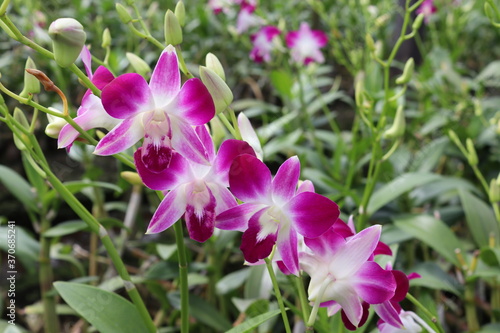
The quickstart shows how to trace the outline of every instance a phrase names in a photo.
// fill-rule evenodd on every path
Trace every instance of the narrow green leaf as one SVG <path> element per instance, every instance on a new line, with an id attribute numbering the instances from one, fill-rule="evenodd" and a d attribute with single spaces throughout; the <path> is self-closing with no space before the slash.
<path id="1" fill-rule="evenodd" d="M 250 273 L 250 268 L 245 268 L 228 274 L 218 281 L 216 285 L 216 290 L 219 295 L 223 295 L 241 286 L 247 279 Z"/>
<path id="2" fill-rule="evenodd" d="M 281 95 L 285 97 L 292 97 L 291 89 L 293 85 L 293 81 L 291 75 L 287 72 L 283 70 L 276 70 L 271 72 L 270 77 L 271 82 L 274 87 L 279 93 Z"/>
<path id="3" fill-rule="evenodd" d="M 421 278 L 413 279 L 410 282 L 411 286 L 421 286 L 436 290 L 442 290 L 447 291 L 453 293 L 458 296 L 461 296 L 462 291 L 462 287 L 458 281 L 449 274 L 442 270 L 437 264 L 431 262 L 428 262 L 417 265 L 411 272 L 415 272 L 421 275 Z"/>
<path id="4" fill-rule="evenodd" d="M 79 220 L 75 220 L 73 221 L 69 221 L 61 223 L 45 231 L 43 234 L 46 237 L 58 237 L 67 235 L 80 231 L 88 229 L 88 225 L 83 221 Z"/>
<path id="5" fill-rule="evenodd" d="M 486 247 L 481 249 L 480 257 L 485 264 L 489 266 L 500 267 L 500 249 L 498 248 L 494 248 Z"/>
<path id="6" fill-rule="evenodd" d="M 405 216 L 394 218 L 395 225 L 400 229 L 418 239 L 432 248 L 441 255 L 456 266 L 460 268 L 460 263 L 459 263 L 455 253 L 456 248 L 462 250 L 462 245 L 459 240 L 447 225 L 440 220 L 428 215 L 407 215 Z"/>
<path id="7" fill-rule="evenodd" d="M 500 243 L 500 233 L 498 225 L 491 207 L 481 200 L 469 192 L 460 188 L 459 193 L 462 205 L 464 209 L 469 230 L 476 244 L 480 247 L 487 246 L 489 243 L 490 234 L 494 236 L 497 244 Z"/>
<path id="8" fill-rule="evenodd" d="M 0 180 L 11 194 L 18 200 L 28 209 L 34 212 L 38 212 L 39 210 L 36 204 L 36 195 L 32 190 L 30 184 L 22 177 L 17 173 L 11 169 L 3 165 L 0 165 Z"/>
<path id="9" fill-rule="evenodd" d="M 6 226 L 0 226 L 0 249 L 5 252 L 9 250 L 7 239 L 9 233 L 15 232 L 16 246 L 16 251 L 15 255 L 20 261 L 26 269 L 32 271 L 34 270 L 39 259 L 40 247 L 38 241 L 33 238 L 23 227 L 16 226 L 12 229 Z M 13 230 L 15 231 L 8 231 Z"/>
<path id="10" fill-rule="evenodd" d="M 135 306 L 124 298 L 116 294 L 91 286 L 76 283 L 66 282 L 55 282 L 54 286 L 64 300 L 70 306 L 101 333 L 116 333 L 114 332 L 128 333 L 147 332 L 148 330 Z"/>
<path id="11" fill-rule="evenodd" d="M 405 173 L 381 187 L 381 188 L 374 192 L 366 209 L 369 215 L 374 213 L 383 206 L 394 200 L 403 194 L 418 186 L 434 181 L 435 181 L 441 177 L 439 175 L 430 173 Z"/>
<path id="12" fill-rule="evenodd" d="M 272 318 L 280 314 L 280 310 L 273 310 L 257 316 L 248 320 L 247 320 L 241 324 L 225 332 L 228 333 L 244 333 L 249 332 L 253 330 L 263 323 Z"/>

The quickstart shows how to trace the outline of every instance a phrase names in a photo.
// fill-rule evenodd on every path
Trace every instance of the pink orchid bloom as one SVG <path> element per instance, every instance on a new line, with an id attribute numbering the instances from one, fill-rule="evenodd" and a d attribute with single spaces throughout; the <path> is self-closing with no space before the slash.
<path id="1" fill-rule="evenodd" d="M 244 203 L 228 210 L 217 216 L 216 227 L 221 229 L 244 231 L 240 248 L 247 262 L 254 263 L 269 256 L 275 244 L 284 264 L 292 274 L 298 275 L 299 270 L 297 240 L 297 233 L 307 237 L 318 237 L 332 226 L 339 216 L 339 210 L 337 204 L 325 197 L 312 192 L 296 192 L 297 185 L 300 174 L 300 163 L 297 156 L 291 157 L 282 164 L 273 179 L 270 171 L 264 163 L 252 155 L 245 154 L 236 157 L 230 169 L 229 176 L 229 181 L 231 192 Z"/>
<path id="2" fill-rule="evenodd" d="M 251 35 L 251 40 L 254 46 L 250 54 L 250 58 L 254 61 L 258 63 L 264 62 L 270 62 L 271 58 L 271 52 L 274 48 L 273 41 L 280 35 L 281 31 L 277 27 L 273 26 L 265 26 L 260 29 L 256 34 Z"/>
<path id="3" fill-rule="evenodd" d="M 81 105 L 77 111 L 77 116 L 73 120 L 84 130 L 89 130 L 93 128 L 104 128 L 109 130 L 118 124 L 119 120 L 112 117 L 105 111 L 100 98 L 94 95 L 89 88 L 82 99 Z M 82 48 L 81 57 L 88 77 L 97 88 L 101 90 L 114 79 L 113 75 L 108 69 L 103 66 L 99 66 L 93 75 L 91 68 L 91 55 L 87 47 Z M 81 134 L 74 128 L 70 124 L 66 124 L 61 130 L 58 137 L 58 148 L 70 148 L 72 144 L 78 137 Z"/>
<path id="4" fill-rule="evenodd" d="M 120 123 L 103 138 L 96 147 L 95 154 L 102 155 L 111 155 L 124 151 L 144 137 L 141 153 L 141 159 L 144 166 L 153 172 L 161 172 L 168 167 L 174 150 L 184 157 L 197 163 L 208 164 L 205 148 L 195 132 L 193 126 L 206 124 L 215 114 L 214 102 L 208 90 L 198 78 L 188 79 L 181 88 L 181 80 L 175 48 L 170 44 L 163 51 L 153 72 L 149 85 L 141 75 L 134 73 L 123 74 L 112 81 L 102 90 L 102 101 L 104 108 L 108 114 L 115 118 L 121 119 Z"/>
<path id="5" fill-rule="evenodd" d="M 396 282 L 392 273 L 383 269 L 376 263 L 369 260 L 378 244 L 381 232 L 381 225 L 375 225 L 364 230 L 346 240 L 331 229 L 319 237 L 315 238 L 305 238 L 305 243 L 314 253 L 300 253 L 301 267 L 311 278 L 308 290 L 309 300 L 313 302 L 321 302 L 321 306 L 331 306 L 333 301 L 337 303 L 337 307 L 341 307 L 348 321 L 356 327 L 363 323 L 364 307 L 363 303 L 372 304 L 380 304 L 390 299 L 395 295 Z"/>
<path id="6" fill-rule="evenodd" d="M 228 188 L 228 174 L 231 164 L 235 157 L 241 154 L 254 154 L 252 149 L 246 142 L 237 140 L 224 140 L 216 156 L 212 140 L 205 126 L 197 126 L 196 131 L 206 148 L 210 166 L 191 162 L 175 152 L 172 155 L 170 165 L 164 170 L 158 173 L 153 172 L 146 167 L 141 156 L 143 148 L 139 148 L 134 155 L 137 170 L 145 185 L 154 190 L 169 191 L 162 201 L 151 219 L 147 233 L 158 233 L 168 228 L 184 215 L 188 231 L 191 238 L 200 242 L 204 242 L 213 235 L 216 215 L 238 204 Z"/>
<path id="7" fill-rule="evenodd" d="M 208 6 L 213 12 L 215 14 L 225 13 L 226 14 L 228 13 L 230 8 L 234 1 L 230 0 L 209 0 L 208 2 Z"/>
<path id="8" fill-rule="evenodd" d="M 294 62 L 298 63 L 302 63 L 306 65 L 312 62 L 316 62 L 320 63 L 324 62 L 324 56 L 319 49 L 327 45 L 328 39 L 327 35 L 323 31 L 317 30 L 311 30 L 307 22 L 302 22 L 298 31 L 290 31 L 286 36 L 286 44 L 291 50 L 291 55 Z"/>
<path id="9" fill-rule="evenodd" d="M 424 19 L 425 23 L 428 23 L 430 19 L 437 11 L 437 9 L 434 4 L 434 0 L 424 0 L 416 11 L 417 15 L 422 14 L 424 15 Z"/>
<path id="10" fill-rule="evenodd" d="M 250 28 L 264 23 L 264 20 L 260 17 L 256 16 L 254 13 L 256 6 L 249 3 L 244 2 L 241 4 L 241 8 L 237 16 L 236 29 L 237 34 L 241 34 L 246 31 Z"/>

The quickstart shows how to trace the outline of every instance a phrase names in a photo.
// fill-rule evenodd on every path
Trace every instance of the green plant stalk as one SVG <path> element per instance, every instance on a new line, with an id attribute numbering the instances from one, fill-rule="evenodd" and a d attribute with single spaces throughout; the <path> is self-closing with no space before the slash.
<path id="1" fill-rule="evenodd" d="M 491 284 L 492 286 L 491 306 L 491 307 L 493 311 L 498 311 L 500 308 L 500 282 L 498 278 Z M 498 322 L 496 316 L 492 316 L 492 322 Z"/>
<path id="2" fill-rule="evenodd" d="M 302 275 L 297 276 L 299 277 L 294 276 L 292 277 L 296 286 L 296 288 L 298 293 L 302 314 L 302 316 L 304 323 L 308 320 L 310 314 L 309 310 L 309 306 L 303 281 Z"/>
<path id="3" fill-rule="evenodd" d="M 134 26 L 132 21 L 128 23 L 129 27 L 134 34 L 146 40 L 162 50 L 165 48 L 165 45 L 160 42 L 152 36 L 150 35 L 145 34 L 141 32 Z"/>
<path id="4" fill-rule="evenodd" d="M 239 126 L 235 112 L 231 107 L 228 107 L 227 109 L 230 115 L 231 120 L 233 125 L 233 127 L 236 133 L 236 136 L 233 137 L 238 140 L 242 140 L 242 136 L 240 131 Z"/>
<path id="5" fill-rule="evenodd" d="M 474 301 L 475 293 L 475 282 L 468 281 L 465 285 L 464 298 L 465 304 L 465 308 L 466 320 L 468 328 L 468 332 L 477 332 L 480 328 L 477 316 L 477 311 L 476 306 Z"/>
<path id="6" fill-rule="evenodd" d="M 408 292 L 406 296 L 407 299 L 412 303 L 423 313 L 424 313 L 431 322 L 436 332 L 445 333 L 443 329 L 439 323 L 437 322 L 437 318 L 424 306 L 412 295 Z"/>
<path id="7" fill-rule="evenodd" d="M 273 269 L 271 260 L 269 258 L 265 258 L 265 261 L 268 272 L 272 282 L 275 294 L 281 313 L 286 332 L 291 333 L 291 330 L 286 311 L 284 304 L 279 287 L 276 277 L 276 276 Z"/>
<path id="8" fill-rule="evenodd" d="M 237 139 L 241 140 L 241 135 L 242 134 L 238 135 L 239 131 L 238 133 L 236 130 L 231 124 L 223 112 L 222 112 L 218 114 L 218 116 L 219 118 L 231 134 L 235 139 Z"/>
<path id="9" fill-rule="evenodd" d="M 194 77 L 189 71 L 186 65 L 185 61 L 183 57 L 182 52 L 180 45 L 176 45 L 175 47 L 178 58 L 179 64 L 179 66 L 181 70 L 188 78 L 192 78 Z"/>
<path id="10" fill-rule="evenodd" d="M 177 248 L 179 264 L 179 281 L 181 296 L 181 333 L 189 333 L 189 299 L 188 278 L 188 274 L 187 269 L 188 267 L 184 241 L 182 226 L 181 221 L 177 221 L 174 225 L 175 236 Z"/>

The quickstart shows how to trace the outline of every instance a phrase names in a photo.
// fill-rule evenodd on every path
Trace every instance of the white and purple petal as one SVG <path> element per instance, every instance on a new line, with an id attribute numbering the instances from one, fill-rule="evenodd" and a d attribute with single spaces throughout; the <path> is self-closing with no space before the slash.
<path id="1" fill-rule="evenodd" d="M 300 162 L 297 156 L 292 156 L 283 163 L 279 168 L 272 182 L 272 194 L 273 200 L 278 206 L 282 206 L 290 200 L 295 194 L 297 187 L 298 182 L 300 175 Z"/>
<path id="2" fill-rule="evenodd" d="M 367 261 L 361 266 L 359 270 L 351 279 L 351 283 L 355 286 L 356 290 L 361 298 L 370 304 L 378 304 L 389 300 L 394 296 L 396 288 L 396 282 L 391 271 L 387 271 L 382 268 L 376 263 L 372 261 Z"/>
<path id="3" fill-rule="evenodd" d="M 102 155 L 112 155 L 124 151 L 132 146 L 144 136 L 144 129 L 142 125 L 142 115 L 138 115 L 124 120 L 114 128 L 100 140 L 93 154 Z"/>
<path id="4" fill-rule="evenodd" d="M 171 138 L 172 147 L 178 152 L 186 158 L 194 162 L 202 164 L 209 165 L 210 163 L 204 146 L 200 140 L 193 127 L 177 116 L 169 115 L 171 132 L 172 137 Z"/>
<path id="5" fill-rule="evenodd" d="M 279 231 L 277 241 L 277 248 L 281 256 L 283 263 L 291 274 L 298 276 L 299 274 L 298 244 L 297 239 L 297 235 L 296 231 L 292 228 L 284 228 Z"/>
<path id="6" fill-rule="evenodd" d="M 182 217 L 182 216 L 186 211 L 186 185 L 182 185 L 167 193 L 166 195 L 158 207 L 151 220 L 147 230 L 146 234 L 158 233 L 165 230 L 171 226 Z"/>
<path id="7" fill-rule="evenodd" d="M 230 189 L 237 198 L 245 202 L 262 203 L 272 205 L 271 194 L 271 173 L 267 166 L 264 163 L 254 156 L 247 154 L 236 156 L 231 166 L 229 172 L 229 179 Z"/>
<path id="8" fill-rule="evenodd" d="M 233 139 L 229 139 L 222 142 L 217 155 L 213 163 L 211 174 L 208 176 L 229 187 L 229 174 L 230 168 L 233 162 L 236 157 L 243 154 L 247 154 L 255 156 L 255 152 L 249 144 L 243 141 Z"/>
<path id="9" fill-rule="evenodd" d="M 233 207 L 219 214 L 216 218 L 216 227 L 223 230 L 234 230 L 244 232 L 248 227 L 248 222 L 253 215 L 258 211 L 266 207 L 266 205 L 249 203 L 245 203 Z"/>
<path id="10" fill-rule="evenodd" d="M 251 263 L 254 263 L 261 259 L 267 258 L 271 253 L 277 238 L 277 233 L 272 233 L 262 236 L 262 227 L 259 220 L 265 213 L 267 209 L 265 208 L 259 211 L 252 216 L 248 224 L 248 229 L 243 234 L 240 248 L 243 253 L 245 260 Z"/>
<path id="11" fill-rule="evenodd" d="M 172 45 L 168 45 L 162 53 L 153 71 L 150 81 L 149 86 L 154 97 L 155 103 L 158 107 L 162 107 L 166 105 L 176 97 L 181 88 L 181 80 L 177 57 L 175 49 Z"/>
<path id="12" fill-rule="evenodd" d="M 204 242 L 209 239 L 212 235 L 215 227 L 216 207 L 217 204 L 216 199 L 204 181 L 196 180 L 186 185 L 186 212 L 184 217 L 190 238 L 199 242 Z"/>
<path id="13" fill-rule="evenodd" d="M 191 125 L 203 125 L 209 122 L 215 115 L 215 106 L 211 94 L 201 80 L 197 78 L 193 78 L 186 81 L 182 87 L 179 93 L 172 102 L 165 106 L 165 109 L 167 113 L 178 116 Z"/>

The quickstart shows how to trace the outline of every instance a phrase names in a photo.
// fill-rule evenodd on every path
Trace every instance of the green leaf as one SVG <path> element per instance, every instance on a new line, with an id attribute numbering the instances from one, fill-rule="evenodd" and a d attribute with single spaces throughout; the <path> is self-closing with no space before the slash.
<path id="1" fill-rule="evenodd" d="M 263 323 L 272 318 L 280 314 L 280 310 L 273 310 L 263 314 L 250 319 L 235 327 L 226 332 L 227 333 L 242 333 L 249 332 L 253 330 Z"/>
<path id="2" fill-rule="evenodd" d="M 480 247 L 487 246 L 489 243 L 490 234 L 494 236 L 497 244 L 500 243 L 500 231 L 493 212 L 490 206 L 467 191 L 460 189 L 459 193 L 462 205 L 464 209 L 469 230 L 476 244 Z"/>
<path id="3" fill-rule="evenodd" d="M 9 250 L 7 239 L 9 232 L 8 230 L 15 230 L 16 244 L 16 251 L 15 255 L 20 261 L 27 270 L 33 271 L 38 263 L 40 250 L 40 245 L 23 227 L 16 226 L 12 229 L 6 226 L 0 226 L 0 249 L 5 252 Z M 10 233 L 12 236 L 12 231 Z"/>
<path id="4" fill-rule="evenodd" d="M 148 330 L 135 306 L 124 298 L 116 294 L 91 286 L 76 283 L 66 282 L 55 282 L 54 286 L 66 303 L 70 306 L 101 333 L 116 333 L 114 332 L 128 333 L 147 332 Z"/>
<path id="5" fill-rule="evenodd" d="M 8 321 L 4 320 L 0 320 L 0 332 L 7 333 L 28 333 L 28 331 L 20 326 L 16 321 L 16 325 L 9 324 Z"/>
<path id="6" fill-rule="evenodd" d="M 75 181 L 65 182 L 64 184 L 69 191 L 73 194 L 80 192 L 84 189 L 88 187 L 98 187 L 112 190 L 118 193 L 122 193 L 123 190 L 118 186 L 114 184 L 105 182 L 93 181 L 84 180 L 82 181 Z M 52 189 L 44 200 L 53 200 L 58 192 Z"/>
<path id="7" fill-rule="evenodd" d="M 281 95 L 285 97 L 292 97 L 291 89 L 293 85 L 293 81 L 291 75 L 287 72 L 283 70 L 276 70 L 271 72 L 270 77 L 271 82 L 274 87 L 279 93 Z"/>
<path id="8" fill-rule="evenodd" d="M 223 295 L 241 286 L 247 279 L 250 273 L 250 268 L 245 268 L 228 274 L 218 281 L 216 285 L 216 290 L 219 295 Z"/>
<path id="9" fill-rule="evenodd" d="M 374 192 L 366 209 L 369 215 L 374 213 L 383 206 L 394 200 L 403 194 L 418 186 L 434 181 L 435 181 L 442 176 L 430 173 L 406 173 L 386 184 Z"/>
<path id="10" fill-rule="evenodd" d="M 462 287 L 458 281 L 449 274 L 442 270 L 437 264 L 431 262 L 428 262 L 417 265 L 412 271 L 417 273 L 421 275 L 421 278 L 413 279 L 410 282 L 411 286 L 421 286 L 437 290 L 444 290 L 453 293 L 458 296 L 461 296 L 462 291 Z"/>
<path id="11" fill-rule="evenodd" d="M 168 244 L 170 245 L 164 244 L 157 244 L 156 249 L 158 253 L 158 254 L 162 260 L 168 260 L 177 250 L 177 246 L 174 244 Z"/>
<path id="12" fill-rule="evenodd" d="M 407 215 L 405 216 L 394 218 L 395 225 L 400 229 L 418 239 L 432 248 L 441 255 L 446 258 L 447 261 L 458 267 L 461 267 L 456 256 L 455 251 L 457 248 L 463 250 L 460 241 L 446 224 L 440 220 L 428 215 Z"/>
<path id="13" fill-rule="evenodd" d="M 88 225 L 83 221 L 79 220 L 75 220 L 73 221 L 69 221 L 61 223 L 47 230 L 43 233 L 43 236 L 48 237 L 58 237 L 67 235 L 80 231 L 84 230 L 88 230 Z"/>
<path id="14" fill-rule="evenodd" d="M 486 247 L 481 249 L 480 257 L 483 262 L 487 265 L 489 266 L 500 267 L 500 249 L 498 248 L 494 248 Z"/>
<path id="15" fill-rule="evenodd" d="M 11 169 L 3 165 L 0 165 L 0 180 L 11 194 L 18 200 L 28 209 L 34 212 L 38 212 L 39 210 L 36 204 L 37 201 L 36 196 L 31 187 L 29 183 L 21 176 Z"/>

